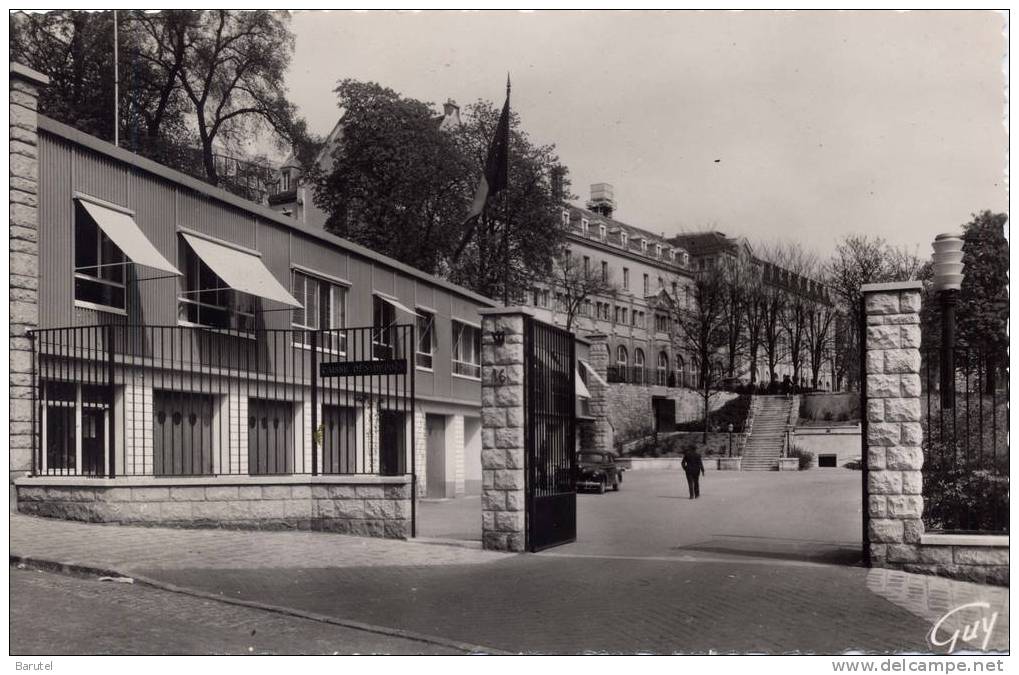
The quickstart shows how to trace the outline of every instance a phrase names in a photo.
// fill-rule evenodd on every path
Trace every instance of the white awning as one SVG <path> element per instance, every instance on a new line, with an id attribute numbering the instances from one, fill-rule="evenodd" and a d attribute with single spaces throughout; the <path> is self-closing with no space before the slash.
<path id="1" fill-rule="evenodd" d="M 590 399 L 591 395 L 587 387 L 582 379 L 578 370 L 575 374 L 575 395 L 579 398 L 585 398 Z"/>
<path id="2" fill-rule="evenodd" d="M 182 233 L 183 237 L 202 261 L 224 282 L 232 289 L 298 308 L 303 307 L 273 275 L 258 256 L 190 234 Z"/>
<path id="3" fill-rule="evenodd" d="M 123 253 L 126 257 L 136 264 L 180 275 L 176 267 L 166 260 L 146 237 L 134 220 L 129 214 L 105 207 L 80 198 L 79 201 L 98 226 Z"/>
<path id="4" fill-rule="evenodd" d="M 373 291 L 373 295 L 378 297 L 402 311 L 416 316 L 418 315 L 416 311 L 405 306 L 395 297 L 380 291 Z"/>

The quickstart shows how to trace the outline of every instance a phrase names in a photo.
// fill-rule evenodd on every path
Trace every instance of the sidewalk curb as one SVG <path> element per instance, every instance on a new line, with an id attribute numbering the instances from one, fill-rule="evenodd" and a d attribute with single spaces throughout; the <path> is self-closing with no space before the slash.
<path id="1" fill-rule="evenodd" d="M 161 590 L 232 605 L 236 605 L 377 634 L 430 644 L 462 651 L 469 655 L 517 655 L 515 653 L 475 644 L 461 642 L 440 637 L 334 617 L 261 602 L 227 597 L 209 592 L 192 589 L 117 570 L 69 562 L 61 562 L 13 554 L 9 556 L 10 564 L 74 576 L 101 576 L 128 577 L 138 583 Z"/>

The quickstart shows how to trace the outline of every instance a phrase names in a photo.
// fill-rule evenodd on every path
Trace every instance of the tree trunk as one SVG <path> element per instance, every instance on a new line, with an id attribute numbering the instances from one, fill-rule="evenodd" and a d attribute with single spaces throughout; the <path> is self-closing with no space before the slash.
<path id="1" fill-rule="evenodd" d="M 708 428 L 709 420 L 708 422 L 709 410 L 709 388 L 705 385 L 703 394 L 704 404 L 704 424 L 702 441 L 706 447 L 708 440 Z"/>

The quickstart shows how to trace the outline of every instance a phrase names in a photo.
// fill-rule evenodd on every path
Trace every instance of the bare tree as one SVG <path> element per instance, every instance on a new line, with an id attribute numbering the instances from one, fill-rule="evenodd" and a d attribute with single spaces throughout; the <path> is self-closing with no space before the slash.
<path id="1" fill-rule="evenodd" d="M 754 265 L 751 282 L 746 290 L 745 318 L 746 334 L 746 349 L 749 361 L 748 366 L 750 374 L 750 385 L 756 385 L 758 378 L 758 365 L 760 349 L 762 345 L 765 316 L 765 308 L 766 294 L 762 284 L 762 271 L 759 265 Z"/>
<path id="2" fill-rule="evenodd" d="M 707 443 L 708 420 L 711 397 L 718 391 L 719 375 L 711 366 L 713 357 L 727 346 L 726 318 L 726 286 L 724 272 L 716 266 L 697 272 L 692 285 L 692 306 L 680 307 L 677 313 L 677 338 L 681 343 L 675 346 L 679 352 L 685 347 L 696 354 L 697 361 L 701 364 L 698 386 L 698 392 L 703 401 L 704 421 L 703 441 Z"/>
<path id="3" fill-rule="evenodd" d="M 811 373 L 811 387 L 817 389 L 821 370 L 825 363 L 825 359 L 830 357 L 833 350 L 835 322 L 839 312 L 829 298 L 825 287 L 818 296 L 814 298 L 808 309 L 805 335 L 806 347 Z"/>
<path id="4" fill-rule="evenodd" d="M 615 296 L 617 288 L 610 274 L 603 278 L 601 272 L 595 273 L 591 269 L 586 269 L 578 257 L 567 249 L 556 258 L 551 283 L 556 292 L 561 293 L 563 301 L 563 311 L 566 315 L 566 329 L 571 331 L 577 317 L 581 315 L 585 303 L 591 298 L 597 296 Z"/>
<path id="5" fill-rule="evenodd" d="M 721 265 L 721 271 L 724 287 L 724 317 L 726 334 L 727 376 L 731 378 L 737 376 L 737 369 L 745 342 L 744 328 L 747 324 L 754 276 L 750 260 L 742 256 L 738 258 L 725 257 Z"/>
<path id="6" fill-rule="evenodd" d="M 850 234 L 841 240 L 826 267 L 827 280 L 842 313 L 847 317 L 839 333 L 840 345 L 836 350 L 837 372 L 845 377 L 850 389 L 858 385 L 859 377 L 860 341 L 858 321 L 853 319 L 859 315 L 863 284 L 915 279 L 923 267 L 923 260 L 901 248 L 891 247 L 884 239 Z"/>
<path id="7" fill-rule="evenodd" d="M 811 278 L 816 270 L 816 259 L 797 244 L 783 245 L 783 269 L 778 283 L 786 296 L 783 310 L 778 317 L 785 337 L 788 358 L 792 369 L 793 386 L 801 386 L 801 370 L 806 343 L 808 316 L 813 304 L 812 294 L 810 288 Z"/>

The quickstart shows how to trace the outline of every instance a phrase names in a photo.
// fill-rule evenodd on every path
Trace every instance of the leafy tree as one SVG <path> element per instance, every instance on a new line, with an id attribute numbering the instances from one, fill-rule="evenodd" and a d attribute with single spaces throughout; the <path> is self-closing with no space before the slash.
<path id="1" fill-rule="evenodd" d="M 207 181 L 216 186 L 220 179 L 214 156 L 217 144 L 238 144 L 255 132 L 268 129 L 281 143 L 289 142 L 296 108 L 286 99 L 284 79 L 294 44 L 287 13 L 278 11 L 201 10 L 181 22 L 185 46 L 177 77 L 185 94 L 191 103 Z M 178 53 L 172 48 L 167 50 L 160 46 L 154 58 L 172 68 L 177 66 Z"/>
<path id="2" fill-rule="evenodd" d="M 561 219 L 562 199 L 569 196 L 569 175 L 560 162 L 554 145 L 536 145 L 522 128 L 519 117 L 511 111 L 510 125 L 508 186 L 491 199 L 480 217 L 459 259 L 449 259 L 451 279 L 484 295 L 507 299 L 518 297 L 534 280 L 547 278 L 552 271 L 553 260 L 562 254 L 568 227 Z M 488 149 L 502 109 L 487 101 L 480 100 L 466 107 L 464 122 L 455 133 L 464 157 L 470 167 L 469 195 L 473 197 L 473 191 L 483 171 Z M 458 231 L 464 236 L 463 223 L 456 223 Z"/>
<path id="3" fill-rule="evenodd" d="M 294 45 L 286 13 L 265 11 L 205 10 L 167 10 L 156 12 L 130 10 L 118 12 L 117 38 L 119 49 L 119 126 L 121 146 L 218 185 L 221 178 L 215 159 L 216 151 L 241 145 L 260 131 L 268 131 L 278 144 L 303 144 L 309 139 L 305 125 L 285 96 L 284 77 Z M 11 57 L 47 75 L 52 83 L 41 92 L 40 111 L 84 132 L 112 142 L 114 138 L 114 13 L 61 10 L 42 13 L 15 13 L 10 16 Z"/>
<path id="4" fill-rule="evenodd" d="M 993 393 L 998 372 L 1008 361 L 1008 280 L 1009 248 L 1003 232 L 1008 219 L 1007 214 L 984 211 L 973 216 L 972 220 L 964 226 L 964 245 L 963 250 L 964 276 L 957 311 L 957 337 L 959 344 L 976 348 L 984 354 L 985 389 L 988 394 Z"/>
<path id="5" fill-rule="evenodd" d="M 312 170 L 315 203 L 328 214 L 327 230 L 430 273 L 437 272 L 459 236 L 459 226 L 467 210 L 471 167 L 464 157 L 457 137 L 440 129 L 436 116 L 428 103 L 405 97 L 378 84 L 346 79 L 336 89 L 339 105 L 343 111 L 343 139 L 333 150 L 330 164 Z"/>
<path id="6" fill-rule="evenodd" d="M 22 63 L 48 76 L 51 82 L 40 91 L 40 107 L 47 115 L 89 134 L 112 141 L 114 135 L 113 76 L 113 24 L 111 12 L 90 12 L 75 10 L 57 10 L 46 12 L 14 12 L 9 16 L 11 60 Z"/>

